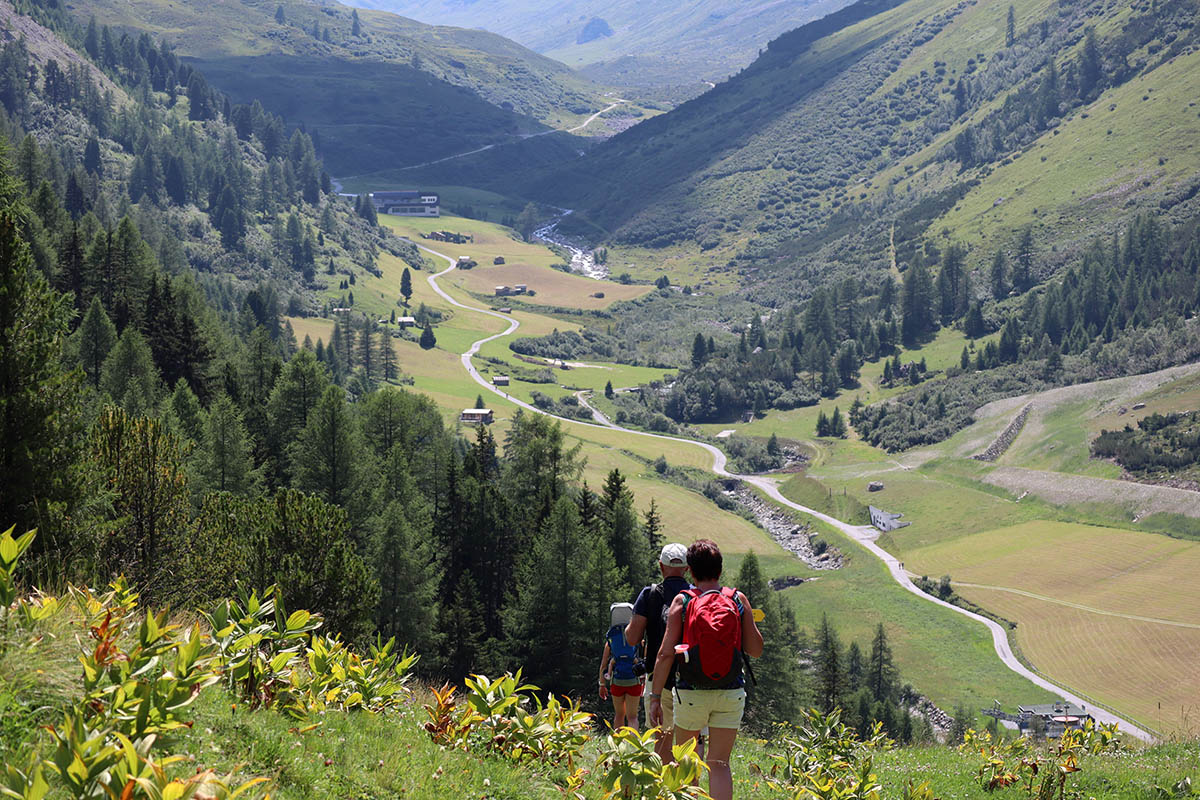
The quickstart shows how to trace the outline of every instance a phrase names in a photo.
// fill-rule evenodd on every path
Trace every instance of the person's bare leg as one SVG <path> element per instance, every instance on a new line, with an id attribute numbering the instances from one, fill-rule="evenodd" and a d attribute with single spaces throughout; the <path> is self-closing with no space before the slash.
<path id="1" fill-rule="evenodd" d="M 625 725 L 625 715 L 624 696 L 618 696 L 612 693 L 611 699 L 614 709 L 614 716 L 613 731 L 618 730 Z"/>
<path id="2" fill-rule="evenodd" d="M 671 763 L 673 759 L 672 749 L 673 741 L 673 730 L 660 730 L 656 741 L 655 750 L 664 764 Z"/>
<path id="3" fill-rule="evenodd" d="M 709 731 L 708 752 L 707 762 L 709 769 L 709 793 L 713 800 L 731 800 L 733 793 L 732 777 L 729 762 L 738 731 L 733 729 L 711 727 Z"/>
<path id="4" fill-rule="evenodd" d="M 640 697 L 630 695 L 625 697 L 625 705 L 627 725 L 635 730 L 640 730 L 639 713 L 639 705 Z"/>

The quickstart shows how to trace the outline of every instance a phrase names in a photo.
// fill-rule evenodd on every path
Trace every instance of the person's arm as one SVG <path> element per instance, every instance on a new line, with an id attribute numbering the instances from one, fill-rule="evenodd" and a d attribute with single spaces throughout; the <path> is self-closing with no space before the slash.
<path id="1" fill-rule="evenodd" d="M 636 646 L 642 642 L 645 633 L 647 622 L 647 618 L 640 614 L 634 613 L 626 627 L 624 632 L 625 638 L 628 644 Z"/>
<path id="2" fill-rule="evenodd" d="M 754 658 L 761 657 L 764 647 L 764 640 L 753 617 L 752 608 L 748 599 L 743 593 L 739 591 L 738 598 L 742 605 L 743 610 L 742 617 L 742 652 Z"/>
<path id="3" fill-rule="evenodd" d="M 682 612 L 684 601 L 683 595 L 678 595 L 673 601 L 669 610 L 666 631 L 656 659 L 651 690 L 651 695 L 655 697 L 661 694 L 669 677 L 675 658 L 675 646 L 681 641 L 682 623 Z"/>
<path id="4" fill-rule="evenodd" d="M 603 652 L 598 679 L 598 688 L 601 699 L 607 699 L 608 687 L 608 667 L 611 655 L 611 651 L 610 644 L 606 641 Z"/>

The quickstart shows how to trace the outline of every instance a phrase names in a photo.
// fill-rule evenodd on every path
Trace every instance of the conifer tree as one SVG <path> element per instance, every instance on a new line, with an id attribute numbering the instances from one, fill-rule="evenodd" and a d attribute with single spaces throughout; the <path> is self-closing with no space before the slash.
<path id="1" fill-rule="evenodd" d="M 405 307 L 409 306 L 411 298 L 413 294 L 413 289 L 411 275 L 409 268 L 405 267 L 401 275 L 400 288 L 400 292 L 404 299 Z"/>
<path id="2" fill-rule="evenodd" d="M 1006 31 L 1005 46 L 1010 48 L 1014 45 L 1016 38 L 1016 33 L 1015 10 L 1014 6 L 1010 5 L 1008 9 L 1006 24 Z"/>
<path id="3" fill-rule="evenodd" d="M 351 35 L 358 38 L 362 33 L 361 24 L 357 10 L 356 8 L 352 12 L 352 28 Z"/>
<path id="4" fill-rule="evenodd" d="M 181 378 L 177 381 L 169 399 L 170 413 L 177 425 L 182 436 L 194 443 L 200 442 L 204 436 L 205 424 L 203 409 L 198 399 L 185 380 Z"/>
<path id="5" fill-rule="evenodd" d="M 896 690 L 897 670 L 894 663 L 884 624 L 880 622 L 873 637 L 871 651 L 866 667 L 865 684 L 876 701 L 892 701 Z"/>
<path id="6" fill-rule="evenodd" d="M 153 361 L 150 349 L 142 335 L 131 325 L 125 329 L 107 358 L 101 371 L 101 387 L 113 401 L 118 403 L 132 415 L 138 416 L 148 414 L 157 404 L 159 375 Z"/>
<path id="7" fill-rule="evenodd" d="M 990 267 L 989 280 L 991 292 L 994 299 L 1000 300 L 1006 297 L 1008 293 L 1007 274 L 1007 260 L 1003 250 L 997 250 Z"/>
<path id="8" fill-rule="evenodd" d="M 391 334 L 386 330 L 381 330 L 379 334 L 379 364 L 381 376 L 384 381 L 394 381 L 398 376 L 398 365 L 396 353 Z"/>
<path id="9" fill-rule="evenodd" d="M 227 396 L 222 393 L 208 410 L 204 436 L 197 454 L 197 469 L 203 486 L 215 491 L 246 495 L 253 485 L 252 465 L 248 435 L 239 410 Z"/>
<path id="10" fill-rule="evenodd" d="M 270 443 L 268 449 L 274 464 L 276 481 L 290 474 L 285 456 L 285 450 L 297 437 L 306 425 L 311 412 L 325 392 L 330 383 L 328 369 L 318 361 L 315 353 L 307 350 L 301 350 L 285 365 L 273 388 L 267 404 Z"/>
<path id="11" fill-rule="evenodd" d="M 376 625 L 381 636 L 388 638 L 395 637 L 398 643 L 422 654 L 438 652 L 437 615 L 440 605 L 436 593 L 441 579 L 439 566 L 432 550 L 432 543 L 427 516 L 424 525 L 412 523 L 405 501 L 397 499 L 387 505 L 380 516 L 382 529 L 379 538 L 379 550 L 375 565 L 381 596 L 376 611 Z M 410 506 L 416 500 L 409 495 L 405 500 Z M 467 625 L 480 625 L 479 619 Z M 454 611 L 447 611 L 451 617 L 457 616 Z"/>
<path id="12" fill-rule="evenodd" d="M 614 468 L 607 476 L 603 490 L 601 503 L 608 543 L 621 579 L 629 589 L 634 590 L 643 585 L 652 578 L 655 559 L 648 540 L 640 529 L 633 496 L 619 470 Z"/>
<path id="13" fill-rule="evenodd" d="M 0 149 L 0 421 L 0 517 L 19 531 L 39 527 L 31 555 L 57 553 L 46 561 L 48 573 L 60 572 L 70 552 L 65 528 L 48 513 L 53 504 L 63 503 L 68 511 L 76 495 L 76 474 L 69 466 L 75 461 L 81 426 L 78 403 L 78 376 L 64 371 L 61 365 L 63 346 L 72 312 L 70 298 L 54 291 L 33 264 L 29 247 L 20 234 L 21 207 L 16 203 L 17 188 Z"/>
<path id="14" fill-rule="evenodd" d="M 103 364 L 117 340 L 116 328 L 110 320 L 97 296 L 93 296 L 91 304 L 75 336 L 80 360 L 85 374 L 94 387 L 99 388 Z"/>
<path id="15" fill-rule="evenodd" d="M 607 610 L 621 582 L 611 554 L 603 539 L 583 535 L 576 505 L 564 495 L 554 505 L 519 572 L 516 597 L 506 616 L 506 627 L 510 634 L 510 649 L 525 666 L 525 677 L 546 690 L 556 692 L 576 690 L 594 676 L 594 654 L 607 626 Z"/>
<path id="16" fill-rule="evenodd" d="M 856 692 L 862 684 L 865 670 L 861 649 L 857 641 L 852 641 L 847 650 L 845 673 L 847 692 Z"/>
<path id="17" fill-rule="evenodd" d="M 817 706 L 824 713 L 829 713 L 841 705 L 846 686 L 842 658 L 841 647 L 836 633 L 829 621 L 827 615 L 823 615 L 817 634 L 815 670 L 815 690 Z"/>
<path id="18" fill-rule="evenodd" d="M 697 333 L 693 343 L 692 354 L 691 358 L 693 367 L 698 368 L 703 364 L 707 357 L 708 353 L 706 341 L 701 333 Z"/>
<path id="19" fill-rule="evenodd" d="M 746 706 L 751 709 L 750 722 L 757 725 L 794 720 L 802 710 L 804 688 L 799 681 L 799 638 L 794 616 L 789 609 L 784 609 L 762 573 L 756 554 L 752 550 L 745 557 L 739 571 L 735 584 L 746 596 L 753 607 L 762 611 L 763 618 L 759 625 L 764 637 L 764 650 L 761 658 L 754 660 L 753 670 L 757 683 L 747 685 L 747 692 L 751 699 Z"/>
<path id="20" fill-rule="evenodd" d="M 436 345 L 436 338 L 431 325 L 427 323 L 422 332 L 419 342 L 420 348 L 427 350 L 433 349 Z"/>
<path id="21" fill-rule="evenodd" d="M 346 506 L 359 488 L 362 450 L 356 425 L 346 406 L 345 391 L 335 386 L 329 386 L 310 414 L 307 423 L 290 449 L 295 488 L 314 494 L 333 505 Z"/>
<path id="22" fill-rule="evenodd" d="M 901 334 L 904 344 L 911 346 L 935 330 L 935 323 L 933 315 L 934 296 L 932 279 L 926 266 L 919 260 L 905 273 L 902 294 L 902 321 Z"/>
<path id="23" fill-rule="evenodd" d="M 656 500 L 652 497 L 650 504 L 644 512 L 642 525 L 643 531 L 650 545 L 652 554 L 660 551 L 664 543 L 664 538 L 661 533 L 662 527 L 662 520 L 657 508 Z"/>
<path id="24" fill-rule="evenodd" d="M 438 623 L 442 670 L 450 681 L 457 684 L 479 668 L 479 659 L 485 636 L 483 610 L 475 583 L 469 572 L 463 572 L 445 594 Z M 532 670 L 526 669 L 524 676 L 528 679 Z"/>

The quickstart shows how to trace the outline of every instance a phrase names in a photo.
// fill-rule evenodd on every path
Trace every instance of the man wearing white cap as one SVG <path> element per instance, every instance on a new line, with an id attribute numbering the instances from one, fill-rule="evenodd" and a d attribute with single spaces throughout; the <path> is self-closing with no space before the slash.
<path id="1" fill-rule="evenodd" d="M 687 547 L 678 543 L 669 543 L 662 548 L 659 561 L 663 581 L 643 588 L 634 603 L 633 615 L 625 630 L 626 641 L 632 645 L 638 645 L 645 636 L 647 654 L 657 654 L 666 630 L 667 613 L 676 595 L 693 587 L 684 576 L 687 571 Z M 673 706 L 670 690 L 673 684 L 673 675 L 661 697 L 662 713 L 662 724 L 655 750 L 665 762 L 671 761 L 674 723 Z M 647 705 L 647 718 L 650 711 Z"/>

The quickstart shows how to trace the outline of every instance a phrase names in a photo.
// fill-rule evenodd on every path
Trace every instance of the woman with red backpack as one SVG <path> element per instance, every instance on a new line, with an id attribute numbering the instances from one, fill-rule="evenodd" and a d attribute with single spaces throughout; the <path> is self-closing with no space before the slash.
<path id="1" fill-rule="evenodd" d="M 688 547 L 687 560 L 695 587 L 676 596 L 668 613 L 667 629 L 656 659 L 650 697 L 650 725 L 658 725 L 662 715 L 660 697 L 669 675 L 676 670 L 676 686 L 674 690 L 675 742 L 681 744 L 695 738 L 705 726 L 711 730 L 708 744 L 709 794 L 715 800 L 732 800 L 732 781 L 729 760 L 745 709 L 745 680 L 746 656 L 758 658 L 763 653 L 763 638 L 756 625 L 748 599 L 741 591 L 720 585 L 723 562 L 719 548 L 710 540 L 700 539 Z"/>

